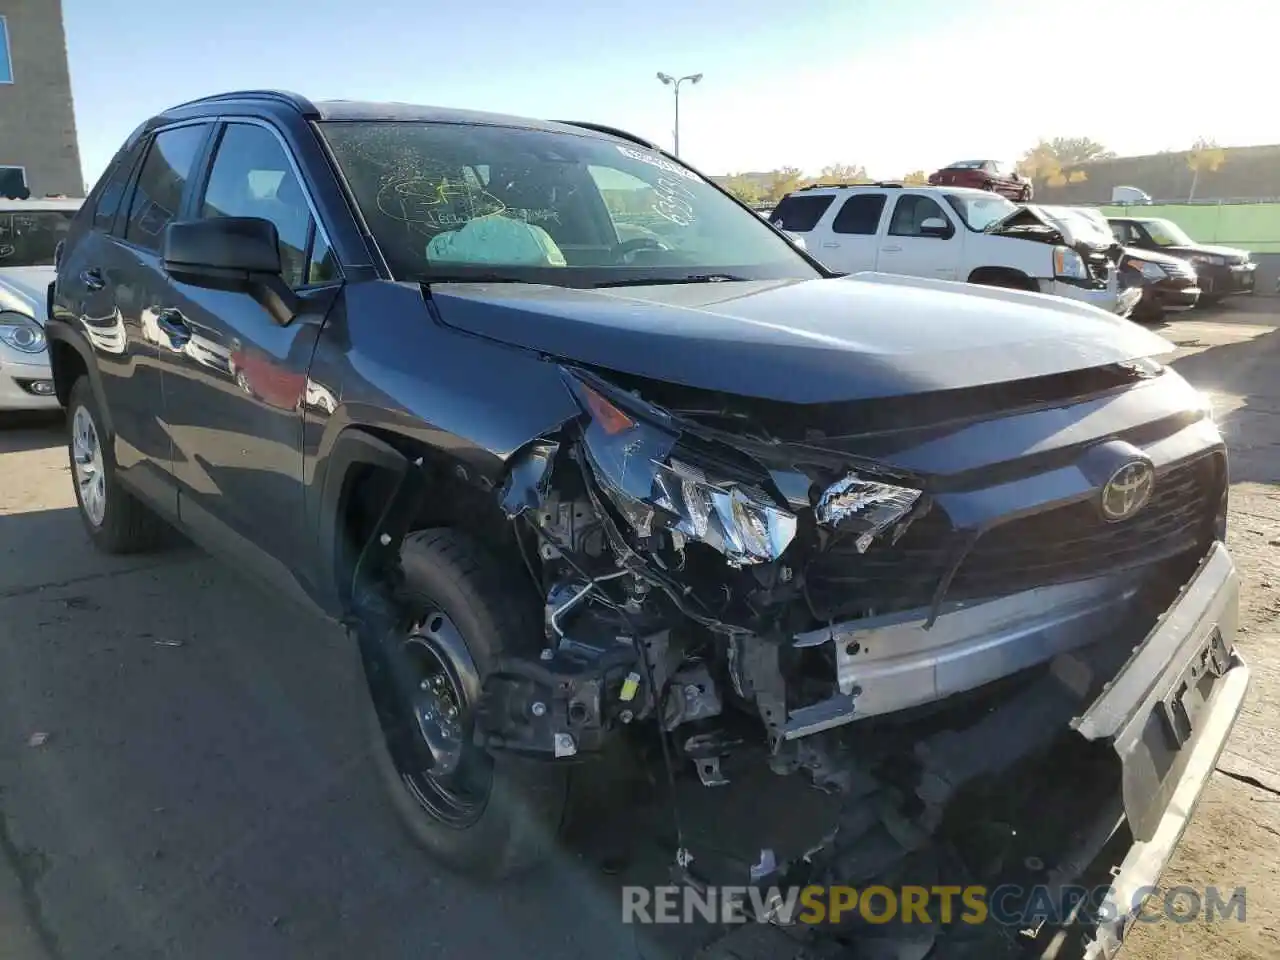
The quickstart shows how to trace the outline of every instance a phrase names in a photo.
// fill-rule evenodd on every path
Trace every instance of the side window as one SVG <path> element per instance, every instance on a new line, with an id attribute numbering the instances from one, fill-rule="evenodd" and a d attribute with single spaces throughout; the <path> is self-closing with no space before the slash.
<path id="1" fill-rule="evenodd" d="M 323 231 L 315 230 L 314 251 L 308 263 L 308 247 L 315 224 L 303 190 L 284 147 L 274 134 L 263 126 L 234 122 L 225 128 L 211 168 L 200 210 L 201 217 L 254 217 L 270 220 L 278 231 L 283 277 L 292 288 L 333 279 L 337 276 L 336 264 Z"/>
<path id="2" fill-rule="evenodd" d="M 893 213 L 888 231 L 891 236 L 918 237 L 928 235 L 920 228 L 923 221 L 934 218 L 939 218 L 950 223 L 939 204 L 932 197 L 916 194 L 902 195 L 898 200 Z"/>
<path id="3" fill-rule="evenodd" d="M 316 229 L 313 235 L 313 243 L 309 258 L 306 283 L 311 284 L 319 284 L 326 283 L 340 279 L 340 274 L 334 254 L 322 230 Z"/>
<path id="4" fill-rule="evenodd" d="M 15 82 L 12 68 L 11 49 L 8 33 L 8 26 L 6 17 L 0 15 L 0 83 L 9 84 Z"/>
<path id="5" fill-rule="evenodd" d="M 122 151 L 104 176 L 101 187 L 97 188 L 97 194 L 92 223 L 94 228 L 110 233 L 123 199 L 134 164 L 138 149 L 136 144 L 133 150 Z"/>
<path id="6" fill-rule="evenodd" d="M 858 194 L 848 198 L 835 216 L 832 227 L 833 231 L 838 234 L 855 235 L 873 235 L 877 232 L 886 202 L 886 194 Z"/>
<path id="7" fill-rule="evenodd" d="M 1111 222 L 1110 227 L 1113 236 L 1118 243 L 1127 244 L 1132 241 L 1132 232 L 1128 224 L 1121 222 Z"/>
<path id="8" fill-rule="evenodd" d="M 208 131 L 208 125 L 199 124 L 162 131 L 154 138 L 139 174 L 130 207 L 125 236 L 126 241 L 159 252 L 165 228 L 179 213 L 185 188 Z"/>
<path id="9" fill-rule="evenodd" d="M 798 195 L 794 194 L 783 198 L 770 215 L 770 221 L 775 227 L 790 232 L 807 232 L 814 229 L 834 200 L 834 195 Z"/>

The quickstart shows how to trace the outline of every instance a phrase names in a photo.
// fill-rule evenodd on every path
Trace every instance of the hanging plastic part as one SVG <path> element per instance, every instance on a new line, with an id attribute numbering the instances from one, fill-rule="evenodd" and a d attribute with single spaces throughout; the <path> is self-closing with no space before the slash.
<path id="1" fill-rule="evenodd" d="M 896 542 L 914 517 L 910 515 L 922 495 L 921 490 L 866 479 L 855 473 L 850 473 L 826 489 L 821 496 L 815 510 L 815 517 L 819 523 L 841 531 L 857 534 L 856 545 L 859 552 L 865 552 L 874 540 L 888 529 L 897 525 L 892 539 Z"/>
<path id="2" fill-rule="evenodd" d="M 560 445 L 553 442 L 539 442 L 528 447 L 514 459 L 501 495 L 500 506 L 508 518 L 514 518 L 528 510 L 534 510 L 541 506 L 549 491 L 549 483 L 552 467 Z"/>

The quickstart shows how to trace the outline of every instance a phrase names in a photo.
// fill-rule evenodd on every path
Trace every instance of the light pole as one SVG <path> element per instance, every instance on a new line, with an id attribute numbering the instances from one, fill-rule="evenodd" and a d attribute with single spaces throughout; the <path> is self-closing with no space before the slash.
<path id="1" fill-rule="evenodd" d="M 688 75 L 677 79 L 666 73 L 658 72 L 656 77 L 665 85 L 674 87 L 675 105 L 674 152 L 675 156 L 679 157 L 679 102 L 680 84 L 687 80 L 696 85 L 702 78 L 703 74 Z"/>

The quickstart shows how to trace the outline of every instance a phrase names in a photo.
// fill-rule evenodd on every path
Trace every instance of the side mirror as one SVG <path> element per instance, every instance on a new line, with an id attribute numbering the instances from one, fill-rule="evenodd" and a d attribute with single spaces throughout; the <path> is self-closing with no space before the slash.
<path id="1" fill-rule="evenodd" d="M 282 326 L 291 323 L 297 311 L 297 298 L 283 280 L 278 235 L 275 225 L 266 219 L 247 217 L 227 217 L 174 222 L 166 228 L 163 249 L 164 269 L 176 280 L 196 286 L 249 293 L 263 305 Z"/>
<path id="2" fill-rule="evenodd" d="M 939 238 L 947 238 L 951 236 L 953 231 L 951 226 L 945 219 L 938 217 L 931 217 L 923 220 L 919 225 L 920 235 L 925 236 Z"/>

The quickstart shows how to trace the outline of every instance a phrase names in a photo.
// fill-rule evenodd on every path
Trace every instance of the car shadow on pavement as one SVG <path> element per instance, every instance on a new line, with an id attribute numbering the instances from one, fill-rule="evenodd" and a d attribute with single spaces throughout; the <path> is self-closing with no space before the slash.
<path id="1" fill-rule="evenodd" d="M 619 844 L 572 841 L 542 870 L 503 885 L 485 885 L 445 872 L 412 842 L 396 820 L 368 758 L 364 683 L 353 648 L 341 629 L 263 593 L 195 548 L 180 547 L 142 556 L 104 557 L 91 550 L 74 507 L 0 515 L 0 840 L 0 869 L 17 876 L 34 923 L 66 958 L 254 957 L 417 958 L 425 956 L 668 957 L 689 955 L 688 942 L 622 924 L 621 877 L 602 867 L 601 852 Z M 673 858 L 675 848 L 663 842 L 660 857 Z M 621 834 L 641 828 L 623 821 Z"/>
<path id="2" fill-rule="evenodd" d="M 0 454 L 23 452 L 60 446 L 66 442 L 64 417 L 60 411 L 53 413 L 0 413 Z"/>
<path id="3" fill-rule="evenodd" d="M 1214 347 L 1175 360 L 1171 365 L 1186 379 L 1213 398 L 1216 418 L 1230 450 L 1230 478 L 1232 482 L 1280 483 L 1275 465 L 1277 460 L 1274 450 L 1278 442 L 1275 438 L 1280 432 L 1266 422 L 1280 415 L 1280 329 L 1248 340 Z"/>

